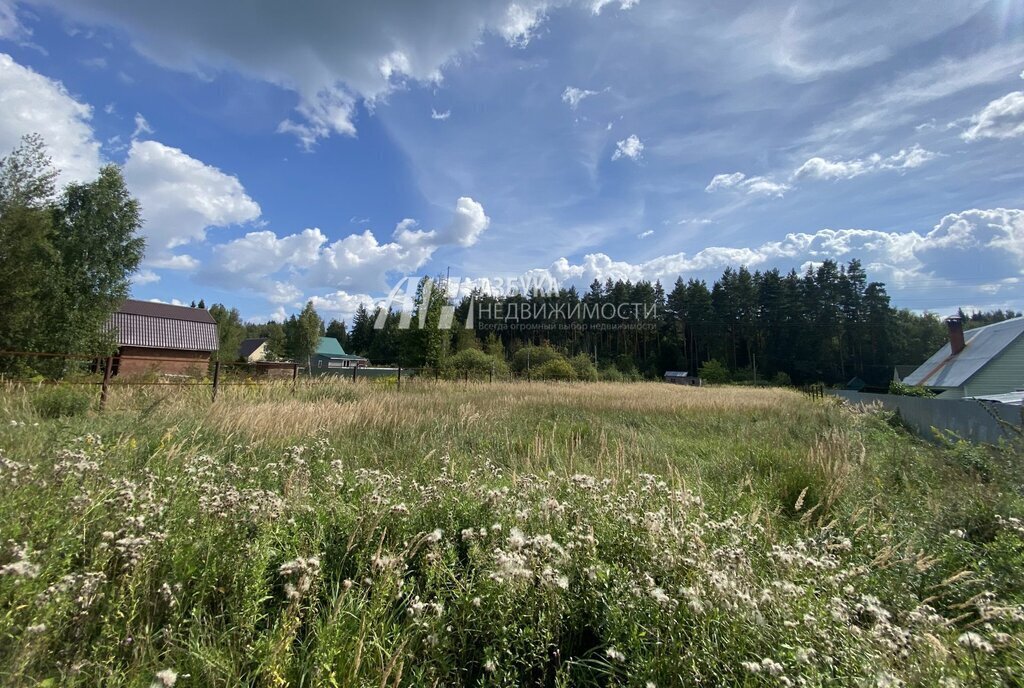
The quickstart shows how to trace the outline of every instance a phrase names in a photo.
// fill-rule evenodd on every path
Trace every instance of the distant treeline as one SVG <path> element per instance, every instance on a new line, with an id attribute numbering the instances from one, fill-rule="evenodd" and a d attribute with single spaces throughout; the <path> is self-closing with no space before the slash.
<path id="1" fill-rule="evenodd" d="M 594 281 L 584 294 L 571 287 L 552 293 L 496 297 L 474 292 L 457 303 L 451 329 L 439 329 L 445 300 L 443 280 L 435 280 L 429 295 L 420 283 L 410 329 L 400 329 L 400 312 L 389 311 L 380 330 L 373 326 L 379 314 L 360 306 L 350 325 L 336 320 L 323 324 L 308 303 L 302 314 L 284 322 L 241 325 L 235 310 L 235 335 L 222 329 L 222 336 L 270 337 L 272 350 L 282 358 L 302 358 L 301 332 L 308 332 L 312 318 L 319 322 L 320 333 L 337 338 L 348 352 L 364 355 L 376 363 L 395 363 L 411 367 L 457 367 L 467 360 L 480 369 L 478 357 L 457 354 L 470 349 L 482 352 L 504 367 L 509 361 L 517 371 L 515 353 L 525 347 L 550 347 L 570 361 L 588 357 L 602 375 L 659 376 L 666 370 L 705 371 L 719 379 L 841 383 L 855 377 L 883 387 L 892 377 L 894 365 L 919 365 L 947 339 L 946 326 L 938 316 L 893 308 L 883 283 L 871 281 L 859 260 L 842 265 L 830 260 L 803 273 L 728 268 L 711 286 L 703 281 L 677 279 L 668 292 L 659 282 Z M 961 314 L 968 329 L 1021 315 L 1013 311 Z M 472 329 L 464 327 L 472 306 Z"/>

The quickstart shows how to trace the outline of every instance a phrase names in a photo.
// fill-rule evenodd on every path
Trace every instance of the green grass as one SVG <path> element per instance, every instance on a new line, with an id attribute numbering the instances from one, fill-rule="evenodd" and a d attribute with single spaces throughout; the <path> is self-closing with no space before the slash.
<path id="1" fill-rule="evenodd" d="M 365 382 L 332 381 L 314 384 L 225 387 L 214 405 L 203 388 L 116 388 L 103 415 L 75 400 L 11 387 L 0 393 L 0 619 L 0 685 L 169 686 L 174 671 L 177 686 L 603 685 L 1017 685 L 1024 681 L 1024 516 L 1018 448 L 937 447 L 912 439 L 881 415 L 858 413 L 782 390 L 686 388 L 660 384 L 404 384 L 401 390 Z"/>

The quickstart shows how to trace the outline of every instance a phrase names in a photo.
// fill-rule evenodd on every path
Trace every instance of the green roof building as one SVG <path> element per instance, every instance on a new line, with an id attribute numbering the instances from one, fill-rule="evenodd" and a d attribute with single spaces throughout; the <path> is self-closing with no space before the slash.
<path id="1" fill-rule="evenodd" d="M 316 351 L 310 359 L 310 375 L 316 375 L 339 374 L 349 372 L 354 368 L 368 366 L 369 362 L 366 358 L 346 353 L 337 339 L 328 337 L 321 337 Z"/>

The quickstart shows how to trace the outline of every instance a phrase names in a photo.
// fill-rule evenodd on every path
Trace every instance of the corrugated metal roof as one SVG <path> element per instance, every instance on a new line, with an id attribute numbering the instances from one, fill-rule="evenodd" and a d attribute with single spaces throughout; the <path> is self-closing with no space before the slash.
<path id="1" fill-rule="evenodd" d="M 689 375 L 687 371 L 666 371 L 664 374 L 665 377 L 688 377 Z"/>
<path id="2" fill-rule="evenodd" d="M 214 319 L 206 309 L 200 308 L 194 308 L 164 303 L 127 299 L 117 311 L 121 313 L 203 323 L 215 323 Z"/>
<path id="3" fill-rule="evenodd" d="M 116 332 L 118 346 L 127 346 L 211 352 L 218 350 L 218 339 L 217 326 L 211 317 L 210 322 L 201 322 L 143 315 L 118 311 L 108 321 L 108 326 Z"/>
<path id="4" fill-rule="evenodd" d="M 1024 405 L 1024 391 L 1019 391 L 1001 394 L 984 395 L 969 397 L 965 397 L 965 399 L 995 402 L 1010 405 L 1020 406 Z"/>
<path id="5" fill-rule="evenodd" d="M 912 373 L 903 380 L 905 384 L 919 386 L 943 388 L 955 388 L 964 384 L 1009 345 L 1024 333 L 1024 317 L 1012 319 L 964 332 L 966 346 L 959 354 L 951 355 L 951 347 L 948 342 Z"/>
<path id="6" fill-rule="evenodd" d="M 346 354 L 340 343 L 336 338 L 326 337 L 320 337 L 318 346 L 315 353 L 319 355 L 330 356 L 345 356 Z"/>

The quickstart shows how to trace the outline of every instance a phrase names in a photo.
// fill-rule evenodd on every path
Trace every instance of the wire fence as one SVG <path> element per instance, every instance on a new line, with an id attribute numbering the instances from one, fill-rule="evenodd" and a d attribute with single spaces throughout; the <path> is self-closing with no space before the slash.
<path id="1" fill-rule="evenodd" d="M 409 367 L 398 365 L 361 365 L 344 368 L 310 368 L 294 362 L 220 362 L 198 357 L 179 357 L 124 355 L 104 356 L 16 351 L 0 351 L 0 383 L 6 385 L 93 386 L 99 388 L 99 410 L 105 409 L 112 389 L 124 387 L 208 387 L 214 402 L 223 387 L 256 385 L 289 381 L 293 395 L 301 385 L 316 385 L 332 381 L 379 381 L 394 386 L 396 390 L 426 382 L 496 383 L 501 382 L 532 382 L 534 378 L 529 369 L 519 374 L 493 366 L 488 370 L 457 370 L 432 367 Z"/>

